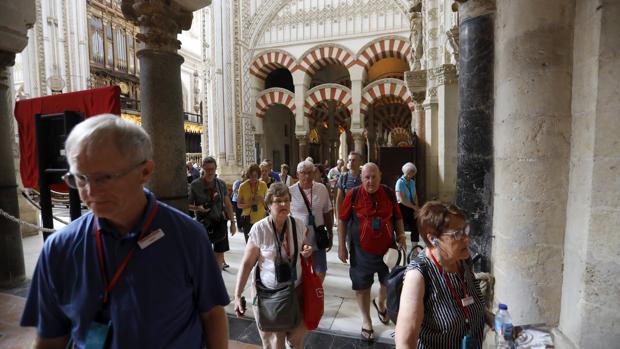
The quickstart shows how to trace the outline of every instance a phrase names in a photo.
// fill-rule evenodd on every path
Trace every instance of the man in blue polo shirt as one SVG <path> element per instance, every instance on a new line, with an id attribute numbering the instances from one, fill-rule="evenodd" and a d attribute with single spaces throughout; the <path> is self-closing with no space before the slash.
<path id="1" fill-rule="evenodd" d="M 64 176 L 67 184 L 78 189 L 81 199 L 92 210 L 52 236 L 45 243 L 35 271 L 21 322 L 22 326 L 36 326 L 38 332 L 33 348 L 64 348 L 70 340 L 78 348 L 203 348 L 205 343 L 211 349 L 228 348 L 228 325 L 224 307 L 230 301 L 204 227 L 183 213 L 156 200 L 153 194 L 143 188 L 154 169 L 151 141 L 142 128 L 112 115 L 102 115 L 90 118 L 76 126 L 66 141 L 66 152 L 71 172 Z"/>

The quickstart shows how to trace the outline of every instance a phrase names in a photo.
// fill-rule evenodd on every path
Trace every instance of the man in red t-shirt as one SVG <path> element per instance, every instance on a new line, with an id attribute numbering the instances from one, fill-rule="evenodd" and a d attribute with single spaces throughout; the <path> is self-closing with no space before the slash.
<path id="1" fill-rule="evenodd" d="M 386 245 L 391 245 L 395 230 L 398 247 L 406 250 L 406 240 L 401 213 L 393 191 L 387 187 L 381 185 L 381 173 L 377 165 L 373 163 L 368 163 L 363 166 L 361 171 L 362 185 L 355 190 L 348 190 L 339 213 L 338 231 L 339 247 L 339 259 L 345 264 L 350 256 L 350 268 L 349 272 L 352 283 L 352 287 L 356 294 L 357 303 L 362 316 L 362 323 L 361 336 L 365 341 L 374 341 L 374 331 L 370 317 L 371 287 L 374 280 L 374 274 L 378 273 L 380 284 L 379 296 L 371 301 L 378 312 L 379 320 L 386 325 L 389 321 L 386 310 L 386 298 L 387 292 L 385 284 L 389 271 L 383 260 L 383 254 L 388 251 Z"/>

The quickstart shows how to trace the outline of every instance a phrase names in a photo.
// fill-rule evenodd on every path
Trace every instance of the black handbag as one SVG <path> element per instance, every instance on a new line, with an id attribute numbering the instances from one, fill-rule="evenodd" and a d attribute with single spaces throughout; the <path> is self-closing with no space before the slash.
<path id="1" fill-rule="evenodd" d="M 299 301 L 295 287 L 295 279 L 291 279 L 286 285 L 276 289 L 271 289 L 264 286 L 260 279 L 259 265 L 255 266 L 255 284 L 257 300 L 257 321 L 259 329 L 264 332 L 278 332 L 290 330 L 298 326 L 301 320 L 301 313 Z M 296 268 L 298 249 L 298 244 L 295 221 L 290 217 L 294 243 L 294 251 L 291 268 Z M 276 265 L 281 264 L 280 246 L 278 238 L 276 234 L 275 238 L 278 251 L 276 259 Z"/>
<path id="2" fill-rule="evenodd" d="M 325 224 L 317 227 L 314 223 L 314 219 L 312 219 L 313 224 L 312 225 L 314 230 L 317 246 L 320 250 L 324 250 L 330 247 L 331 243 L 330 235 Z M 298 185 L 300 191 L 305 204 L 309 215 L 313 215 L 310 205 L 301 187 Z"/>

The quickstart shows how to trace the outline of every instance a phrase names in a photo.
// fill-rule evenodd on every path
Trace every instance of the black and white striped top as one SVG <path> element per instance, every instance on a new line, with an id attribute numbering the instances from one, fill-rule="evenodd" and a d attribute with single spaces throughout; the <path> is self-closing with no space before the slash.
<path id="1" fill-rule="evenodd" d="M 416 269 L 423 275 L 426 282 L 424 300 L 424 317 L 422 321 L 417 349 L 457 349 L 461 347 L 461 342 L 467 331 L 464 313 L 447 284 L 445 278 L 435 264 L 423 252 L 408 265 L 408 270 Z M 465 267 L 466 292 L 474 298 L 474 303 L 468 306 L 471 329 L 471 334 L 479 336 L 479 348 L 481 348 L 484 325 L 484 311 L 485 301 L 480 290 L 479 282 L 475 278 L 471 268 Z M 457 273 L 449 273 L 445 273 L 460 298 L 464 297 L 464 291 Z"/>

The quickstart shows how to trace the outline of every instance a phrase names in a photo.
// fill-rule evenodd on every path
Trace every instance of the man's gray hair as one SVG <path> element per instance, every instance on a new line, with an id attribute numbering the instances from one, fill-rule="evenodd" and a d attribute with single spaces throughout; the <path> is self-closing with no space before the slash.
<path id="1" fill-rule="evenodd" d="M 299 162 L 297 166 L 297 172 L 303 172 L 305 168 L 309 168 L 313 171 L 315 170 L 315 166 L 311 161 L 305 160 L 300 162 Z"/>
<path id="2" fill-rule="evenodd" d="M 417 172 L 417 167 L 411 162 L 406 162 L 402 167 L 402 171 L 403 175 L 408 175 L 406 174 L 412 171 L 414 172 L 414 176 Z"/>
<path id="3" fill-rule="evenodd" d="M 99 145 L 106 140 L 111 140 L 118 150 L 128 159 L 137 163 L 141 161 L 151 160 L 153 156 L 152 144 L 149 136 L 143 128 L 120 117 L 112 114 L 101 114 L 86 119 L 74 127 L 67 139 L 65 143 L 66 156 L 70 166 L 73 164 L 78 155 L 84 152 L 92 156 L 97 150 Z"/>

